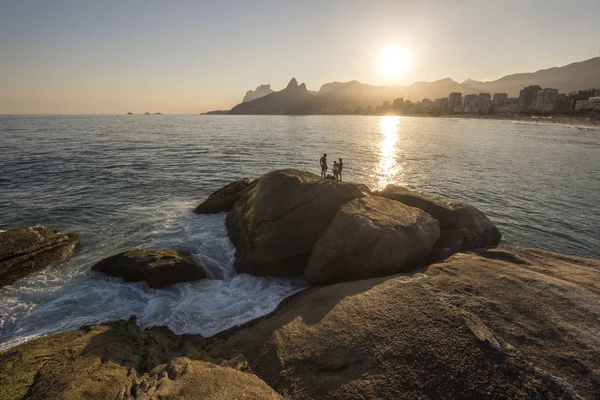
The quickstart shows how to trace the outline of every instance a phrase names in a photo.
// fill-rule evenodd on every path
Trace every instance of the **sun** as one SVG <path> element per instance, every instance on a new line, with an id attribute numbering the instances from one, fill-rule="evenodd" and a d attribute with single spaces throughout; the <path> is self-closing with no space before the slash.
<path id="1" fill-rule="evenodd" d="M 381 73 L 387 77 L 397 77 L 404 74 L 410 65 L 411 59 L 409 51 L 403 46 L 391 46 L 382 51 L 379 58 L 379 66 Z"/>

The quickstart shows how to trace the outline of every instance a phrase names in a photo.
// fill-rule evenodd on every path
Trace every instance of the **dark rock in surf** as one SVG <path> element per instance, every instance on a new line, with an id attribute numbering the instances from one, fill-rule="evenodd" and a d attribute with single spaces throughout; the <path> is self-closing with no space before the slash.
<path id="1" fill-rule="evenodd" d="M 325 180 L 316 175 L 303 171 L 289 169 L 271 172 L 256 180 L 243 192 L 227 217 L 226 222 L 230 238 L 236 249 L 236 267 L 238 271 L 258 275 L 289 276 L 302 274 L 315 244 L 326 230 L 340 206 L 356 198 L 363 197 L 371 193 L 366 186 L 358 184 Z"/>
<path id="2" fill-rule="evenodd" d="M 127 282 L 146 281 L 151 288 L 159 288 L 182 282 L 192 281 L 211 277 L 207 270 L 189 253 L 172 249 L 161 250 L 137 249 L 126 251 L 104 259 L 93 266 L 92 269 L 113 276 L 120 277 Z"/>
<path id="3" fill-rule="evenodd" d="M 213 193 L 193 211 L 197 214 L 210 214 L 224 212 L 229 212 L 237 200 L 239 199 L 241 191 L 245 189 L 251 182 L 251 178 L 244 178 L 233 182 L 221 188 Z"/>
<path id="4" fill-rule="evenodd" d="M 79 238 L 78 233 L 62 233 L 57 230 L 46 227 L 27 227 L 0 232 L 0 287 L 11 284 L 29 274 L 61 262 L 71 254 Z"/>
<path id="5" fill-rule="evenodd" d="M 404 204 L 421 209 L 439 221 L 442 232 L 441 241 L 436 247 L 440 252 L 452 253 L 477 248 L 486 248 L 497 247 L 501 239 L 501 233 L 491 220 L 478 209 L 466 203 L 453 200 L 440 198 L 415 192 L 396 185 L 389 185 L 384 189 L 373 194 L 398 201 Z"/>
<path id="6" fill-rule="evenodd" d="M 341 206 L 324 235 L 316 243 L 304 275 L 312 285 L 364 279 L 411 271 L 425 265 L 436 242 L 441 234 L 438 222 L 428 214 L 417 208 L 407 206 L 399 202 L 377 196 L 369 196 L 353 200 Z"/>

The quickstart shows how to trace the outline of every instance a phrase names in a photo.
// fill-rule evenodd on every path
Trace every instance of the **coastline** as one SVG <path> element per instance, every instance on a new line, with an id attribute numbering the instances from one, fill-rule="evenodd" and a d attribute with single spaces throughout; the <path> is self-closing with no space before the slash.
<path id="1" fill-rule="evenodd" d="M 505 117 L 497 116 L 485 116 L 463 115 L 453 115 L 449 114 L 434 118 L 463 119 L 488 120 L 511 122 L 516 122 L 526 124 L 531 124 L 535 125 L 540 124 L 551 124 L 568 126 L 580 128 L 586 128 L 600 130 L 600 121 L 592 120 L 588 118 L 574 117 L 562 117 L 558 118 L 550 117 L 515 116 L 509 116 Z"/>

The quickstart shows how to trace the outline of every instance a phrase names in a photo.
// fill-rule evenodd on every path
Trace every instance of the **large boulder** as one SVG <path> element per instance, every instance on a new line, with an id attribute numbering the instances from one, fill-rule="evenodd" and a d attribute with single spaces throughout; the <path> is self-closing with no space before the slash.
<path id="1" fill-rule="evenodd" d="M 287 399 L 559 399 L 600 398 L 600 317 L 600 261 L 560 255 L 539 250 L 482 250 L 477 253 L 457 253 L 444 263 L 432 265 L 423 273 L 355 281 L 310 288 L 285 301 L 274 313 L 247 326 L 223 333 L 212 339 L 207 349 L 215 357 L 228 358 L 240 353 L 244 354 L 252 371 Z"/>
<path id="2" fill-rule="evenodd" d="M 339 209 L 326 232 L 316 243 L 304 275 L 310 284 L 333 283 L 389 275 L 401 272 L 408 272 L 424 265 L 429 258 L 434 245 L 440 236 L 439 222 L 428 214 L 417 208 L 407 206 L 399 202 L 376 196 L 369 196 L 349 201 Z"/>
<path id="3" fill-rule="evenodd" d="M 113 276 L 120 277 L 127 282 L 146 281 L 151 288 L 158 288 L 182 282 L 197 280 L 210 277 L 207 271 L 190 253 L 171 249 L 161 250 L 137 249 L 120 253 L 102 260 L 93 266 L 92 270 L 106 273 Z"/>
<path id="4" fill-rule="evenodd" d="M 72 252 L 79 238 L 77 233 L 62 233 L 57 230 L 46 227 L 28 227 L 24 228 L 13 229 L 0 232 L 0 287 L 11 284 L 27 275 L 58 263 L 67 258 Z"/>
<path id="5" fill-rule="evenodd" d="M 154 328 L 141 333 L 133 321 L 118 321 L 102 325 L 82 328 L 76 331 L 56 334 L 32 341 L 0 353 L 0 381 L 2 385 L 0 400 L 35 399 L 62 400 L 107 399 L 130 400 L 173 399 L 213 399 L 218 400 L 241 399 L 282 399 L 279 395 L 256 376 L 239 369 L 229 368 L 230 363 L 224 362 L 219 365 L 209 362 L 210 358 L 200 350 L 190 351 L 184 347 L 183 340 L 164 328 Z"/>
<path id="6" fill-rule="evenodd" d="M 315 244 L 328 227 L 340 206 L 356 198 L 363 197 L 371 193 L 366 186 L 358 184 L 325 180 L 316 175 L 302 171 L 288 169 L 270 172 L 251 184 L 243 193 L 228 215 L 226 222 L 230 238 L 236 249 L 236 259 L 235 264 L 238 271 L 256 275 L 289 276 L 302 274 Z"/>
<path id="7" fill-rule="evenodd" d="M 243 178 L 227 185 L 214 192 L 194 210 L 194 213 L 199 214 L 210 214 L 224 212 L 229 212 L 240 196 L 240 192 L 246 188 L 251 182 L 251 178 Z"/>
<path id="8" fill-rule="evenodd" d="M 463 202 L 432 196 L 412 191 L 396 185 L 389 185 L 384 189 L 373 194 L 400 202 L 409 206 L 418 208 L 426 212 L 439 221 L 445 248 L 452 253 L 478 248 L 486 248 L 497 247 L 501 239 L 501 233 L 491 220 L 482 212 L 476 208 Z M 443 231 L 453 231 L 445 233 Z"/>

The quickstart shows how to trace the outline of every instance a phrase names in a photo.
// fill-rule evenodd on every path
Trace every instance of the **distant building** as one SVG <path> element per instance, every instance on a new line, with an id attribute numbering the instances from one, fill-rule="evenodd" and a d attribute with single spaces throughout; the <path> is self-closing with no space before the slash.
<path id="1" fill-rule="evenodd" d="M 442 113 L 446 113 L 448 109 L 448 98 L 439 98 L 434 100 L 434 108 L 435 112 Z"/>
<path id="2" fill-rule="evenodd" d="M 505 113 L 511 113 L 517 111 L 518 106 L 519 102 L 519 98 L 515 97 L 511 97 L 513 98 L 506 98 L 504 101 L 503 105 L 495 107 L 495 111 Z"/>
<path id="3" fill-rule="evenodd" d="M 494 105 L 498 106 L 502 106 L 508 97 L 508 94 L 506 93 L 494 93 L 493 97 L 493 101 Z"/>
<path id="4" fill-rule="evenodd" d="M 536 99 L 534 108 L 536 111 L 551 112 L 553 111 L 555 100 L 558 94 L 558 89 L 544 88 L 546 89 L 541 89 L 537 91 L 536 95 Z"/>
<path id="5" fill-rule="evenodd" d="M 558 94 L 555 100 L 553 112 L 569 112 L 575 109 L 576 94 L 574 95 Z"/>
<path id="6" fill-rule="evenodd" d="M 579 90 L 576 97 L 576 100 L 587 100 L 591 97 L 595 96 L 596 89 L 590 88 L 591 89 Z"/>
<path id="7" fill-rule="evenodd" d="M 462 100 L 462 93 L 456 92 L 454 92 L 449 94 L 448 101 L 448 112 L 456 112 L 460 110 L 460 108 Z"/>
<path id="8" fill-rule="evenodd" d="M 480 99 L 484 101 L 488 100 L 491 101 L 492 99 L 491 95 L 488 93 L 480 93 L 479 96 Z"/>
<path id="9" fill-rule="evenodd" d="M 537 85 L 532 85 L 527 87 L 520 91 L 518 109 L 524 111 L 531 110 L 535 108 L 537 97 L 537 92 L 542 88 Z"/>
<path id="10" fill-rule="evenodd" d="M 404 105 L 404 99 L 402 98 L 396 98 L 393 102 L 393 108 L 398 111 L 402 109 Z"/>
<path id="11" fill-rule="evenodd" d="M 600 96 L 593 96 L 595 97 L 590 97 L 586 100 L 576 100 L 575 107 L 576 110 L 600 110 Z"/>
<path id="12" fill-rule="evenodd" d="M 432 103 L 430 99 L 426 98 L 424 98 L 421 102 L 421 106 L 423 110 L 428 110 L 432 107 Z"/>

